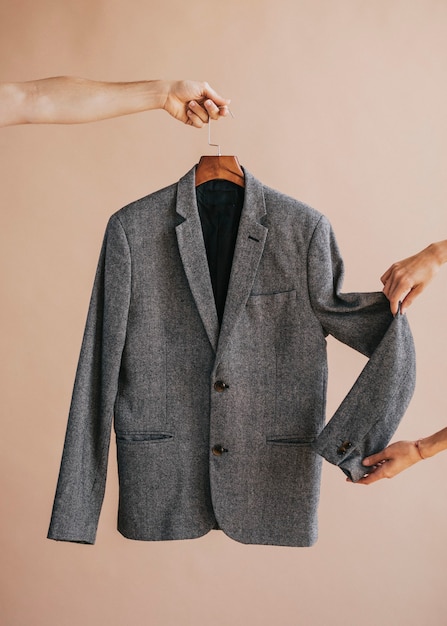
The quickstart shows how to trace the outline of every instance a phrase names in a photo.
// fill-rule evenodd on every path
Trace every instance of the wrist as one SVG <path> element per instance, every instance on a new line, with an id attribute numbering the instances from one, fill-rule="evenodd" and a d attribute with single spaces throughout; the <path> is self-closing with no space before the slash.
<path id="1" fill-rule="evenodd" d="M 414 442 L 414 443 L 421 460 L 426 460 L 428 457 L 424 448 L 423 440 L 421 439 L 420 439 Z"/>
<path id="2" fill-rule="evenodd" d="M 436 263 L 440 266 L 447 262 L 447 240 L 442 240 L 444 241 L 435 242 L 431 244 L 427 247 L 427 251 L 434 259 Z"/>
<path id="3" fill-rule="evenodd" d="M 435 455 L 444 448 L 438 443 L 435 435 L 433 435 L 428 437 L 420 439 L 415 443 L 417 448 L 420 455 L 424 460 L 429 458 Z"/>
<path id="4" fill-rule="evenodd" d="M 154 96 L 157 100 L 158 105 L 157 108 L 163 109 L 169 112 L 169 106 L 170 96 L 172 92 L 174 83 L 176 81 L 164 80 L 157 80 L 152 82 L 156 83 L 154 84 Z"/>
<path id="5" fill-rule="evenodd" d="M 165 109 L 168 96 L 170 91 L 171 85 L 171 81 L 161 80 L 152 80 L 146 82 L 147 88 L 147 96 L 150 104 L 150 108 L 155 109 Z"/>

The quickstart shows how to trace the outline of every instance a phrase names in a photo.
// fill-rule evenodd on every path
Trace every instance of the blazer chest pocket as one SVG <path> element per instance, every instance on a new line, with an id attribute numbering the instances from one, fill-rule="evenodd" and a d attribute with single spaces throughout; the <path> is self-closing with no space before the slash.
<path id="1" fill-rule="evenodd" d="M 296 290 L 287 290 L 289 291 L 271 293 L 250 295 L 247 302 L 247 307 L 260 307 L 268 309 L 276 309 L 281 308 L 288 304 L 293 303 L 296 299 Z"/>
<path id="2" fill-rule="evenodd" d="M 134 432 L 125 432 L 117 431 L 116 436 L 117 442 L 121 442 L 133 444 L 140 443 L 151 443 L 153 444 L 167 442 L 173 440 L 174 436 L 172 433 L 162 432 L 152 432 L 148 433 Z"/>
<path id="3" fill-rule="evenodd" d="M 294 313 L 296 309 L 296 300 L 297 294 L 296 290 L 289 290 L 289 291 L 267 294 L 251 295 L 248 299 L 246 309 L 246 318 L 249 325 L 255 333 L 262 332 L 261 338 L 266 339 L 265 331 L 271 332 L 275 328 L 279 328 L 283 329 L 287 325 L 295 318 Z"/>

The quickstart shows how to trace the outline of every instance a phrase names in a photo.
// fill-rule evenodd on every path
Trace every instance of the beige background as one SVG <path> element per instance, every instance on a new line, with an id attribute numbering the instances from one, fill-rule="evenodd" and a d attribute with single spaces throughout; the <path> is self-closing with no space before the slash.
<path id="1" fill-rule="evenodd" d="M 206 132 L 180 125 L 161 110 L 83 126 L 10 127 L 0 131 L 1 265 L 1 574 L 0 623 L 6 626 L 175 625 L 312 626 L 447 625 L 446 454 L 418 465 L 396 479 L 367 488 L 346 484 L 340 471 L 326 463 L 323 475 L 319 542 L 311 549 L 243 546 L 214 531 L 200 540 L 153 544 L 128 541 L 116 532 L 117 480 L 113 445 L 105 500 L 95 547 L 51 542 L 45 539 L 57 477 L 74 374 L 100 244 L 108 217 L 126 203 L 178 180 L 208 149 Z M 66 73 L 110 81 L 161 77 L 205 79 L 231 100 L 235 117 L 213 125 L 213 137 L 221 142 L 224 153 L 237 154 L 242 164 L 266 184 L 307 202 L 327 215 L 334 226 L 347 267 L 345 290 L 380 290 L 379 276 L 392 263 L 447 235 L 447 112 L 446 61 L 447 3 L 443 0 L 228 0 L 224 2 L 169 0 L 0 0 L 0 80 L 24 80 Z M 445 269 L 409 312 L 418 352 L 417 392 L 397 435 L 412 438 L 431 433 L 447 424 L 446 393 L 447 331 L 445 327 L 447 273 Z M 363 364 L 362 358 L 330 340 L 329 413 L 334 410 Z"/>

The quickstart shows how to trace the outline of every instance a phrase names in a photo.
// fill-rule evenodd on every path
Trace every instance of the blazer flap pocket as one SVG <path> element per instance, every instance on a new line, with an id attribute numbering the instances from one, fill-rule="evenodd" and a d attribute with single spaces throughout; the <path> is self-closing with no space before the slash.
<path id="1" fill-rule="evenodd" d="M 297 436 L 292 434 L 293 435 L 277 435 L 267 436 L 266 443 L 272 445 L 298 446 L 310 446 L 314 442 L 315 438 L 313 437 L 305 438 Z"/>

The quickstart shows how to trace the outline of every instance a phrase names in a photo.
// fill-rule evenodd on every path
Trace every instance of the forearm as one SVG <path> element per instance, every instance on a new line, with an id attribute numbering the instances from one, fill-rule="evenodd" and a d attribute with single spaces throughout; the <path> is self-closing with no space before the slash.
<path id="1" fill-rule="evenodd" d="M 62 76 L 26 82 L 4 84 L 0 86 L 0 126 L 31 123 L 64 123 L 68 124 L 89 122 L 152 109 L 163 108 L 169 91 L 170 82 L 160 80 L 118 83 L 99 82 L 80 78 Z"/>
<path id="2" fill-rule="evenodd" d="M 447 449 L 447 427 L 430 436 L 423 438 L 418 441 L 418 447 L 422 457 L 425 459 L 435 455 L 442 451 Z"/>

